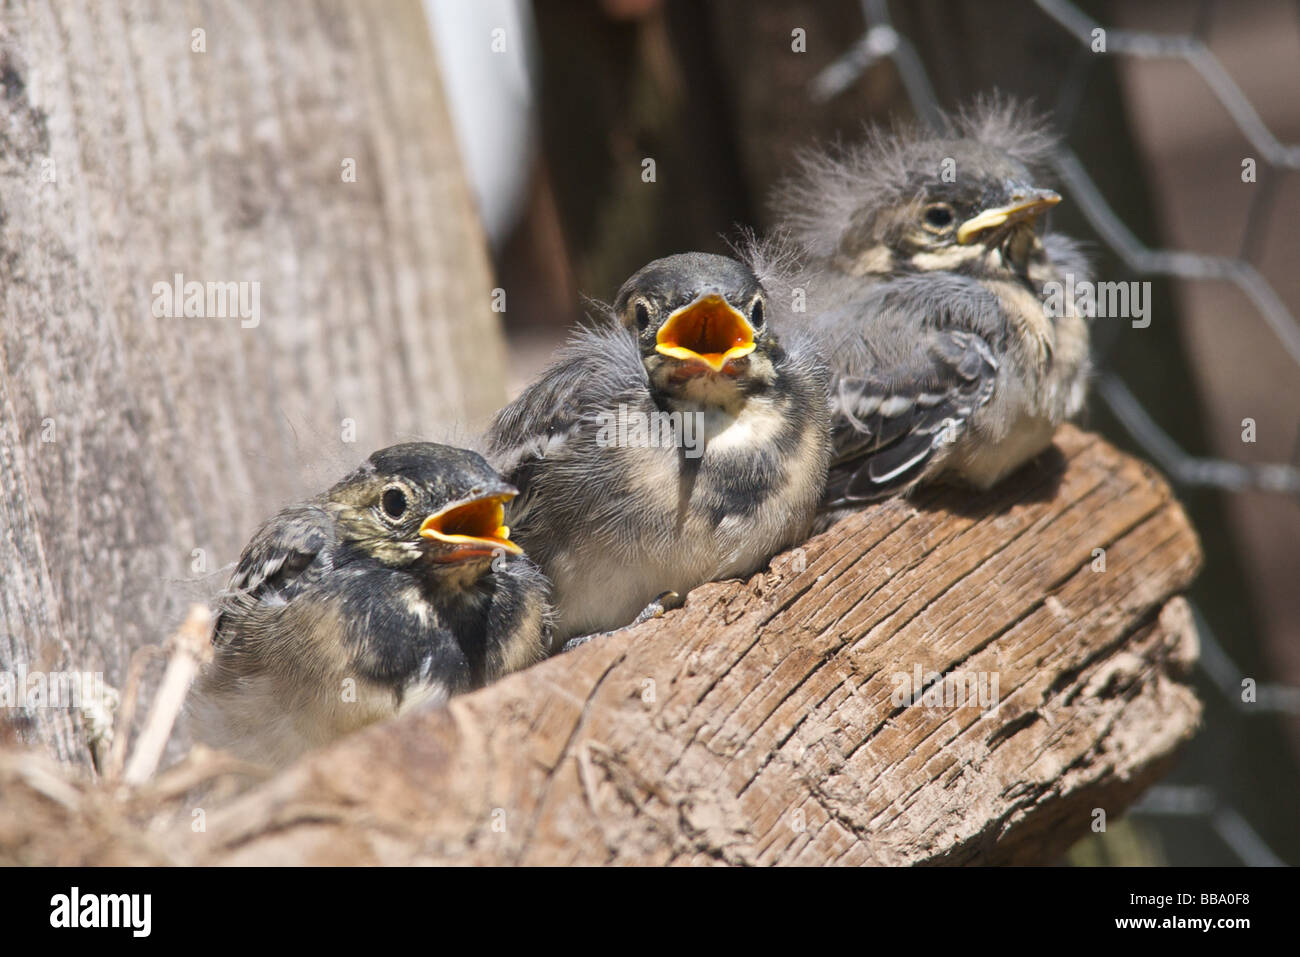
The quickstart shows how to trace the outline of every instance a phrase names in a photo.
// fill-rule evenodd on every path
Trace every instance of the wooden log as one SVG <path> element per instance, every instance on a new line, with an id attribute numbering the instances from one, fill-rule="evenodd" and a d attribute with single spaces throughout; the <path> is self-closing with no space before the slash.
<path id="1" fill-rule="evenodd" d="M 11 751 L 0 751 L 0 863 L 464 864 L 929 864 L 1049 862 L 1157 778 L 1197 725 L 1201 708 L 1186 680 L 1197 653 L 1193 622 L 1181 597 L 1202 560 L 1197 538 L 1160 476 L 1091 435 L 1066 427 L 1053 450 L 990 493 L 933 489 L 854 514 L 745 582 L 712 583 L 691 593 L 682 609 L 561 655 L 470 695 L 347 738 L 235 797 L 193 791 L 205 764 L 172 768 L 123 800 Z M 945 689 L 961 674 L 997 679 L 996 700 L 900 703 L 897 696 L 917 668 L 944 675 Z"/>
<path id="2" fill-rule="evenodd" d="M 748 580 L 702 586 L 678 612 L 594 642 L 436 709 L 368 730 L 310 757 L 225 807 L 209 810 L 205 834 L 175 834 L 172 854 L 202 863 L 745 864 L 1050 862 L 1106 814 L 1114 817 L 1159 774 L 1197 724 L 1200 707 L 1186 680 L 1197 646 L 1188 607 L 1175 595 L 1191 581 L 1201 561 L 1198 541 L 1166 484 L 1150 468 L 1087 434 L 1065 427 L 1054 450 L 989 494 L 934 489 L 853 515 Z M 988 708 L 898 704 L 896 695 L 918 666 L 922 672 L 997 676 L 997 701 Z"/>
<path id="3" fill-rule="evenodd" d="M 382 14 L 344 0 L 272 3 L 243 0 L 198 8 L 165 0 L 43 3 L 20 0 L 0 8 L 0 570 L 0 669 L 102 671 L 110 685 L 122 686 L 133 651 L 168 636 L 193 598 L 209 598 L 259 521 L 281 504 L 322 488 L 383 444 L 479 423 L 504 401 L 504 360 L 485 245 L 465 187 L 420 0 L 386 3 Z M 246 315 L 228 301 L 222 317 L 158 314 L 156 284 L 171 285 L 177 273 L 192 283 L 244 283 Z M 87 762 L 86 739 L 76 710 L 38 708 L 15 712 L 23 738 L 72 763 Z"/>

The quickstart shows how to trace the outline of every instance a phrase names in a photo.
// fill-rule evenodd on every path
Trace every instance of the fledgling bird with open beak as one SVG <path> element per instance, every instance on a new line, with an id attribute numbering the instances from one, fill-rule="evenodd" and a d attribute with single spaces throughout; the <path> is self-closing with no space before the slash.
<path id="1" fill-rule="evenodd" d="M 558 641 L 626 626 L 667 591 L 682 596 L 704 582 L 753 573 L 777 552 L 806 538 L 823 487 L 829 451 L 826 370 L 811 349 L 778 340 L 770 325 L 779 308 L 754 272 L 779 280 L 779 268 L 753 249 L 753 267 L 723 256 L 689 252 L 653 261 L 628 279 L 597 326 L 581 331 L 558 353 L 556 362 L 496 417 L 487 437 L 489 458 L 521 492 L 508 511 L 517 537 L 554 583 Z"/>
<path id="2" fill-rule="evenodd" d="M 1041 121 L 1013 104 L 994 99 L 948 119 L 939 134 L 913 129 L 874 132 L 864 144 L 837 153 L 806 156 L 801 178 L 786 188 L 777 205 L 810 267 L 808 303 L 814 333 L 833 371 L 832 392 L 834 454 L 824 504 L 830 513 L 944 477 L 986 489 L 1047 448 L 1058 425 L 1082 409 L 1090 367 L 1088 326 L 1074 302 L 1062 301 L 1067 275 L 1077 284 L 1088 278 L 1088 266 L 1075 241 L 1041 230 L 1041 216 L 1061 200 L 1041 183 L 1041 166 L 1053 144 Z"/>
<path id="3" fill-rule="evenodd" d="M 322 496 L 284 509 L 260 528 L 245 549 L 226 591 L 218 598 L 213 660 L 203 669 L 191 707 L 199 739 L 255 762 L 278 766 L 345 733 L 427 702 L 473 689 L 543 658 L 549 647 L 549 583 L 511 538 L 503 510 L 516 493 L 476 452 L 430 443 L 407 443 L 379 450 Z"/>

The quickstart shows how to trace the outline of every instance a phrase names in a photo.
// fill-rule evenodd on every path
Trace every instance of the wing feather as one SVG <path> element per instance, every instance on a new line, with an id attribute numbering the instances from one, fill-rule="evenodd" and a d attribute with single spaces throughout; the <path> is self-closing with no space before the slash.
<path id="1" fill-rule="evenodd" d="M 876 368 L 866 375 L 840 378 L 832 391 L 834 459 L 823 505 L 835 507 L 874 500 L 900 492 L 919 480 L 942 449 L 962 436 L 972 415 L 991 398 L 999 365 L 987 342 L 975 333 L 951 330 L 921 332 L 921 345 L 901 362 Z"/>

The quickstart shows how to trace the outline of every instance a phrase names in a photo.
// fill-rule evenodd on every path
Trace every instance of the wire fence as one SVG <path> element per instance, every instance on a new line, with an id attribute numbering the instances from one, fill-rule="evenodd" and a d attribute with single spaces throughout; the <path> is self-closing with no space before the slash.
<path id="1" fill-rule="evenodd" d="M 1300 324 L 1273 288 L 1249 261 L 1260 252 L 1263 225 L 1277 176 L 1260 177 L 1268 186 L 1254 194 L 1237 258 L 1146 247 L 1115 213 L 1078 156 L 1062 143 L 1054 153 L 1053 166 L 1092 228 L 1125 265 L 1139 275 L 1234 283 L 1249 299 L 1300 370 Z M 1039 9 L 1080 43 L 1080 59 L 1063 82 L 1054 114 L 1059 125 L 1067 126 L 1082 100 L 1089 62 L 1102 55 L 1183 60 L 1204 80 L 1254 150 L 1276 171 L 1300 169 L 1300 145 L 1282 143 L 1271 131 L 1204 40 L 1212 4 L 1203 2 L 1195 31 L 1187 34 L 1159 34 L 1109 28 L 1095 21 L 1069 0 L 1032 0 Z M 1107 369 L 1101 355 L 1095 391 L 1133 440 L 1180 486 L 1217 488 L 1232 492 L 1254 490 L 1300 497 L 1300 467 L 1293 463 L 1253 464 L 1190 455 L 1163 429 L 1118 375 Z M 935 127 L 941 115 L 939 101 L 915 45 L 893 26 L 886 0 L 860 0 L 866 29 L 853 45 L 812 80 L 808 94 L 815 101 L 826 101 L 850 88 L 874 63 L 887 59 L 893 62 L 912 107 L 923 121 Z M 1273 867 L 1284 863 L 1243 816 L 1209 787 L 1162 785 L 1151 789 L 1132 807 L 1132 813 L 1204 819 L 1244 864 Z M 1244 676 L 1193 603 L 1201 650 L 1198 667 L 1235 710 L 1251 715 L 1271 714 L 1300 715 L 1300 688 L 1267 683 L 1256 687 L 1253 702 L 1243 696 Z M 1104 31 L 1104 49 L 1093 50 L 1097 31 Z"/>

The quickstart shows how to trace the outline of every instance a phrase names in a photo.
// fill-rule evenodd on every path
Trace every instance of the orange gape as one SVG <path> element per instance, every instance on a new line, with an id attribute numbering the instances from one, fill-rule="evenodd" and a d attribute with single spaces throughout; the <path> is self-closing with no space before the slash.
<path id="1" fill-rule="evenodd" d="M 513 496 L 492 496 L 449 507 L 426 518 L 420 527 L 419 535 L 457 546 L 452 558 L 463 558 L 470 552 L 490 554 L 499 548 L 515 554 L 522 554 L 522 549 L 509 539 L 510 530 L 504 523 L 504 504 Z"/>
<path id="2" fill-rule="evenodd" d="M 712 294 L 701 298 L 671 315 L 658 331 L 656 349 L 659 353 L 673 358 L 702 360 L 715 371 L 720 371 L 728 360 L 745 356 L 754 350 L 753 328 L 744 316 L 718 295 Z"/>

